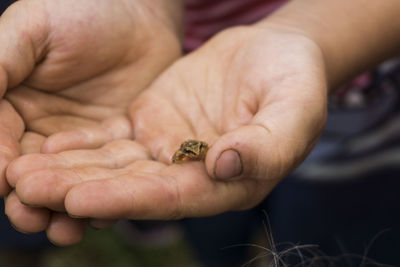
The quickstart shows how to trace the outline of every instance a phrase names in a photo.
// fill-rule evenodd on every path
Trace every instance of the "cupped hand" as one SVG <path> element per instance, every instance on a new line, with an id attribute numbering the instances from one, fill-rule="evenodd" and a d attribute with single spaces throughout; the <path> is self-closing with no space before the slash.
<path id="1" fill-rule="evenodd" d="M 150 87 L 135 100 L 130 109 L 135 139 L 149 149 L 152 157 L 158 161 L 140 161 L 120 167 L 102 165 L 100 169 L 71 165 L 69 159 L 55 155 L 48 159 L 35 155 L 17 160 L 9 170 L 18 195 L 24 202 L 56 209 L 62 205 L 71 216 L 107 219 L 129 218 L 134 219 L 171 219 L 212 215 L 226 211 L 250 208 L 262 201 L 280 180 L 303 160 L 318 138 L 325 122 L 327 89 L 323 56 L 318 46 L 310 39 L 295 31 L 275 25 L 252 26 L 229 29 L 214 38 L 197 51 L 176 62 L 155 81 Z M 210 147 L 204 162 L 187 162 L 180 164 L 171 164 L 172 156 L 185 139 L 195 139 L 207 142 Z M 51 178 L 63 176 L 63 180 L 53 183 Z M 71 151 L 70 157 L 75 158 L 81 152 Z M 63 189 L 52 194 L 51 188 Z"/>
<path id="2" fill-rule="evenodd" d="M 173 153 L 185 139 L 195 139 L 208 142 L 210 147 L 205 160 L 205 167 L 198 164 L 185 163 L 168 173 L 173 190 L 164 194 L 173 194 L 171 203 L 180 204 L 175 206 L 175 215 L 184 216 L 210 215 L 226 211 L 250 208 L 262 201 L 280 180 L 295 168 L 313 148 L 325 124 L 328 92 L 323 52 L 316 42 L 298 30 L 280 24 L 263 22 L 252 26 L 229 29 L 215 37 L 196 52 L 178 61 L 171 67 L 145 92 L 134 102 L 130 109 L 136 140 L 149 148 L 153 157 L 165 163 L 170 163 Z M 160 180 L 166 175 L 160 174 Z"/>
<path id="3" fill-rule="evenodd" d="M 0 89 L 14 88 L 5 96 L 16 108 L 22 116 L 29 130 L 48 136 L 58 133 L 47 140 L 42 147 L 43 152 L 58 152 L 66 149 L 99 147 L 108 140 L 131 137 L 129 121 L 125 117 L 127 107 L 137 94 L 149 85 L 158 74 L 180 55 L 178 31 L 162 7 L 159 1 L 127 0 L 115 2 L 105 1 L 79 1 L 27 0 L 19 1 L 8 9 L 0 19 Z"/>
<path id="4" fill-rule="evenodd" d="M 126 116 L 127 106 L 158 74 L 180 55 L 179 34 L 176 23 L 180 16 L 174 12 L 180 8 L 171 7 L 159 0 L 150 1 L 132 0 L 114 2 L 106 1 L 75 1 L 24 0 L 14 4 L 0 17 L 0 89 L 2 94 L 9 89 L 5 96 L 14 106 L 23 118 L 27 130 L 34 132 L 37 138 L 30 139 L 37 152 L 37 147 L 43 152 L 51 153 L 73 148 L 96 148 L 111 140 L 131 137 L 131 124 Z M 7 207 L 13 223 L 21 231 L 34 232 L 46 229 L 55 229 L 64 223 L 52 223 L 52 221 L 65 222 L 60 216 L 53 214 L 50 224 L 47 225 L 48 211 L 23 207 L 14 191 L 8 198 Z M 4 177 L 6 165 L 19 154 L 18 144 L 14 144 L 12 154 L 8 153 L 2 172 L 0 187 L 1 196 L 11 191 Z M 12 138 L 17 140 L 22 136 L 23 123 L 20 129 Z M 26 225 L 26 216 L 31 219 L 32 224 Z M 15 129 L 21 121 L 16 121 Z M 170 19 L 175 14 L 178 18 Z M 11 203 L 18 203 L 10 208 Z"/>

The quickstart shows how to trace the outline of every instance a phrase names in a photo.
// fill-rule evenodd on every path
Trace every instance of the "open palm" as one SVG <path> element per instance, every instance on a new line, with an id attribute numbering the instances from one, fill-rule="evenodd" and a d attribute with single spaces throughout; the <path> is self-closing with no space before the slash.
<path id="1" fill-rule="evenodd" d="M 9 178 L 16 187 L 18 196 L 26 203 L 53 208 L 63 206 L 69 214 L 74 216 L 107 219 L 127 218 L 134 219 L 170 219 L 213 215 L 224 211 L 250 208 L 263 200 L 276 184 L 302 160 L 315 144 L 324 124 L 326 113 L 326 82 L 324 74 L 324 63 L 319 48 L 303 35 L 274 27 L 259 28 L 255 25 L 250 27 L 234 28 L 221 33 L 197 51 L 176 62 L 133 102 L 130 112 L 133 123 L 134 145 L 138 142 L 146 147 L 154 160 L 121 163 L 117 166 L 104 165 L 100 159 L 98 163 L 74 163 L 85 151 L 70 151 L 62 156 L 52 155 L 46 158 L 33 154 L 15 161 L 9 170 Z M 185 139 L 196 139 L 207 142 L 211 146 L 204 162 L 188 162 L 181 164 L 171 164 L 172 155 Z M 51 177 L 60 177 L 64 178 L 53 185 Z M 63 189 L 51 195 L 51 187 Z M 120 148 L 109 146 L 117 155 Z"/>

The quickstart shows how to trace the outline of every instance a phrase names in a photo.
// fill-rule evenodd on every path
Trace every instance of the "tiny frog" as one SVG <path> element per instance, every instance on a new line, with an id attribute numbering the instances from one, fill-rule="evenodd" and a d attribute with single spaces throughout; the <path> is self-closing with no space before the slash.
<path id="1" fill-rule="evenodd" d="M 208 144 L 204 142 L 195 140 L 186 140 L 186 141 L 182 143 L 179 149 L 174 154 L 172 158 L 172 162 L 175 163 L 182 163 L 188 161 L 200 161 L 204 160 L 208 149 Z"/>

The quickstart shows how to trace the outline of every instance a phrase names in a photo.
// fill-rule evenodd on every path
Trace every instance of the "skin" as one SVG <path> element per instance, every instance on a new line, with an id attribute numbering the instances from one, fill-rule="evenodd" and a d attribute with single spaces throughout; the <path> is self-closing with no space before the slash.
<path id="1" fill-rule="evenodd" d="M 400 36 L 400 23 L 397 17 L 400 6 L 398 1 L 329 1 L 299 0 L 293 1 L 273 16 L 254 25 L 226 30 L 211 40 L 200 49 L 174 63 L 134 101 L 129 110 L 133 126 L 134 141 L 126 141 L 148 150 L 153 160 L 142 160 L 124 163 L 118 160 L 110 165 L 105 164 L 107 156 L 120 153 L 119 146 L 112 142 L 104 154 L 103 149 L 71 151 L 66 154 L 41 156 L 36 154 L 25 156 L 13 162 L 6 173 L 10 184 L 16 187 L 17 197 L 25 203 L 64 211 L 73 216 L 102 219 L 170 219 L 214 215 L 225 211 L 247 209 L 262 201 L 280 180 L 304 159 L 318 138 L 325 121 L 328 88 L 333 88 L 354 74 L 367 68 L 396 53 L 400 43 L 394 36 Z M 205 140 L 210 146 L 205 162 L 192 162 L 170 165 L 171 157 L 185 139 Z M 366 5 L 369 12 L 355 12 L 360 5 Z M 51 188 L 63 188 L 57 192 Z M 54 182 L 53 177 L 62 177 Z"/>
<path id="2" fill-rule="evenodd" d="M 259 203 L 278 181 L 305 156 L 305 150 L 310 150 L 322 128 L 325 115 L 326 88 L 322 58 L 319 49 L 306 38 L 285 33 L 273 28 L 266 30 L 255 26 L 250 28 L 234 28 L 219 35 L 198 51 L 178 61 L 157 79 L 133 104 L 130 109 L 134 127 L 135 141 L 145 146 L 158 161 L 137 161 L 119 165 L 105 165 L 100 158 L 121 154 L 120 149 L 110 145 L 107 153 L 99 153 L 98 164 L 86 160 L 95 158 L 95 151 L 85 150 L 63 152 L 62 157 L 55 155 L 31 155 L 23 157 L 11 164 L 7 174 L 9 183 L 16 187 L 16 193 L 23 203 L 60 210 L 64 208 L 71 216 L 105 219 L 176 219 L 188 216 L 192 217 L 213 215 L 229 210 L 247 209 Z M 185 139 L 205 140 L 211 146 L 204 163 L 197 162 L 169 165 L 172 155 Z M 226 175 L 223 170 L 215 170 L 214 163 L 218 157 L 225 169 L 232 165 L 229 157 L 220 157 L 219 153 L 228 149 L 240 152 L 243 172 L 233 179 L 221 181 L 219 175 Z M 249 166 L 255 156 L 268 164 L 264 165 Z M 281 79 L 287 72 L 287 64 L 292 66 L 292 78 Z M 294 51 L 289 56 L 277 58 L 273 55 L 289 50 Z M 258 70 L 268 70 L 270 77 L 266 77 Z M 298 86 L 309 89 L 296 94 Z M 242 142 L 247 139 L 259 141 L 252 144 Z M 309 128 L 317 129 L 310 138 Z M 54 183 L 54 177 L 64 177 Z M 292 64 L 295 54 L 299 60 Z M 226 50 L 226 43 L 234 44 Z M 310 114 L 304 103 L 314 112 Z M 287 99 L 286 95 L 297 95 Z M 269 151 L 261 154 L 257 151 Z M 229 93 L 223 88 L 230 88 Z M 259 53 L 261 47 L 265 52 Z M 243 68 L 250 70 L 243 72 Z"/>
<path id="3" fill-rule="evenodd" d="M 6 203 L 6 212 L 14 226 L 22 232 L 34 232 L 46 230 L 50 240 L 57 244 L 64 245 L 78 242 L 83 233 L 84 227 L 82 220 L 73 219 L 66 215 L 62 209 L 52 209 L 58 212 L 52 214 L 49 210 L 24 205 L 6 181 L 4 173 L 9 162 L 21 153 L 18 140 L 33 147 L 30 152 L 52 153 L 75 148 L 98 148 L 111 140 L 132 138 L 131 124 L 127 115 L 127 108 L 133 99 L 152 82 L 156 76 L 180 55 L 180 2 L 151 1 L 129 0 L 114 3 L 104 0 L 77 1 L 32 0 L 19 1 L 8 9 L 0 18 L 0 88 L 3 93 L 7 89 L 2 116 L 1 149 L 1 161 L 0 194 L 8 197 Z M 108 223 L 102 221 L 91 221 L 96 226 L 102 227 Z M 24 129 L 30 134 L 27 140 L 21 139 Z M 145 160 L 148 154 L 137 151 Z M 18 115 L 8 102 L 12 104 L 23 120 Z"/>
<path id="4" fill-rule="evenodd" d="M 22 116 L 25 122 L 27 130 L 49 137 L 40 150 L 45 153 L 62 151 L 66 148 L 96 148 L 111 140 L 131 137 L 130 124 L 126 117 L 126 109 L 138 93 L 148 86 L 153 79 L 175 59 L 180 55 L 180 46 L 176 31 L 172 23 L 161 15 L 153 20 L 154 7 L 157 1 L 120 1 L 118 5 L 105 1 L 87 1 L 83 4 L 79 1 L 56 1 L 37 0 L 33 1 L 20 1 L 5 12 L 1 20 L 2 36 L 6 48 L 0 58 L 1 67 L 0 72 L 7 77 L 7 87 L 12 88 L 5 97 L 10 101 Z M 68 139 L 68 145 L 62 140 L 72 135 L 78 140 Z M 54 135 L 63 131 L 63 136 Z M 80 132 L 67 133 L 68 130 Z"/>
<path id="5" fill-rule="evenodd" d="M 14 190 L 5 198 L 6 207 L 5 212 L 14 228 L 25 233 L 34 233 L 46 230 L 49 240 L 56 244 L 63 245 L 73 244 L 79 242 L 85 231 L 87 220 L 78 219 L 74 219 L 61 212 L 50 212 L 48 209 L 30 206 L 21 203 Z M 40 152 L 40 147 L 46 138 L 41 135 L 27 131 L 23 136 L 20 143 L 21 153 L 23 155 Z M 111 222 L 105 221 L 102 222 L 108 224 Z"/>
<path id="6" fill-rule="evenodd" d="M 10 191 L 10 188 L 7 182 L 5 177 L 6 169 L 9 163 L 18 156 L 20 155 L 20 146 L 19 141 L 23 134 L 25 127 L 23 121 L 19 115 L 8 101 L 3 99 L 4 100 L 0 100 L 0 162 L 0 194 L 4 195 Z"/>
<path id="7" fill-rule="evenodd" d="M 400 21 L 398 15 L 400 11 L 400 3 L 395 0 L 378 1 L 358 0 L 353 1 L 339 0 L 328 0 L 323 2 L 316 0 L 298 0 L 292 1 L 270 17 L 260 22 L 260 26 L 267 26 L 271 23 L 290 29 L 310 39 L 319 46 L 324 56 L 324 63 L 326 67 L 327 79 L 330 90 L 334 90 L 340 85 L 361 72 L 374 67 L 385 59 L 399 55 L 400 39 Z"/>

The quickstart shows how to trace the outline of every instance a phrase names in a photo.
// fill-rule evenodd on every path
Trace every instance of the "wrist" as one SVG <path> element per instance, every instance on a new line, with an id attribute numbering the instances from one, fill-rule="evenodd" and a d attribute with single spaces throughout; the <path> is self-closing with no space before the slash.
<path id="1" fill-rule="evenodd" d="M 298 41 L 302 43 L 308 43 L 308 46 L 319 53 L 321 59 L 326 73 L 327 84 L 329 88 L 335 88 L 339 83 L 340 85 L 339 79 L 333 71 L 335 68 L 331 65 L 336 64 L 331 60 L 333 52 L 330 48 L 328 43 L 322 38 L 320 38 L 319 29 L 313 27 L 311 22 L 313 18 L 310 18 L 310 26 L 302 25 L 298 23 L 298 22 L 295 18 L 277 15 L 273 15 L 269 17 L 260 21 L 253 26 L 255 27 L 267 29 L 272 29 L 283 34 L 288 34 L 297 36 Z M 304 23 L 308 25 L 308 22 Z"/>
<path id="2" fill-rule="evenodd" d="M 165 61 L 171 63 L 181 56 L 182 53 L 183 25 L 183 0 L 125 0 L 123 2 L 128 10 L 133 24 L 138 28 L 132 27 L 135 37 L 134 44 L 144 44 L 141 46 L 144 50 L 139 53 L 154 53 L 155 50 L 163 56 Z"/>

